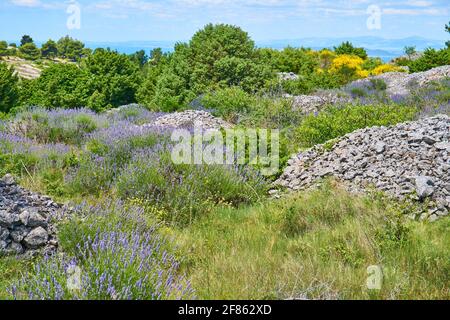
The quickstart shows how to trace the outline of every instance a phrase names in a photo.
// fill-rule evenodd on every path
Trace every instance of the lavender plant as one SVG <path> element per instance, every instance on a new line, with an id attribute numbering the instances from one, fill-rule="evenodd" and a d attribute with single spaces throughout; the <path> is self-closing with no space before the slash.
<path id="1" fill-rule="evenodd" d="M 21 280 L 9 289 L 14 299 L 51 300 L 69 300 L 73 299 L 90 300 L 149 300 L 194 298 L 194 291 L 186 278 L 179 274 L 179 265 L 166 238 L 161 236 L 156 225 L 152 225 L 145 221 L 139 208 L 125 207 L 121 202 L 110 206 L 89 207 L 85 205 L 79 206 L 77 213 L 87 215 L 84 219 L 84 224 L 80 224 L 77 218 L 61 229 L 61 243 L 66 250 L 66 255 L 47 257 L 38 263 L 30 274 L 24 275 Z"/>
<path id="2" fill-rule="evenodd" d="M 209 212 L 217 205 L 237 206 L 241 204 L 251 203 L 263 197 L 268 187 L 266 181 L 254 170 L 234 165 L 177 165 L 172 162 L 169 147 L 160 145 L 154 148 L 143 149 L 134 155 L 130 163 L 126 166 L 118 177 L 115 185 L 119 196 L 125 199 L 141 199 L 160 209 L 161 218 L 167 222 L 182 225 L 188 224 L 197 218 Z"/>

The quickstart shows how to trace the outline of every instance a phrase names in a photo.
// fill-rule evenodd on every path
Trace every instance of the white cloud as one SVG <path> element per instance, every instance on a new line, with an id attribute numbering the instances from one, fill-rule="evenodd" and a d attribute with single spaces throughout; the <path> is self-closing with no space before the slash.
<path id="1" fill-rule="evenodd" d="M 31 7 L 37 7 L 42 5 L 42 3 L 38 0 L 11 0 L 11 3 L 18 6 Z"/>

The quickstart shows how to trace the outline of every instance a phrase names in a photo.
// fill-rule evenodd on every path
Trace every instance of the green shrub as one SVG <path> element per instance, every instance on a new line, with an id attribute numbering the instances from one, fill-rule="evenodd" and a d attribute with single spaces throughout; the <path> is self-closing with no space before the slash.
<path id="1" fill-rule="evenodd" d="M 332 139 L 340 137 L 352 132 L 358 129 L 375 126 L 387 126 L 396 124 L 402 122 L 412 120 L 419 110 L 417 108 L 403 105 L 349 105 L 345 107 L 329 107 L 318 114 L 305 117 L 297 131 L 298 139 L 302 142 L 305 147 L 310 147 L 316 144 L 320 144 Z"/>
<path id="2" fill-rule="evenodd" d="M 19 82 L 18 77 L 14 74 L 14 70 L 6 65 L 6 64 L 0 61 L 0 113 L 6 113 L 10 111 L 14 107 L 19 100 L 19 88 L 18 86 Z"/>
<path id="3" fill-rule="evenodd" d="M 420 72 L 429 70 L 436 67 L 450 64 L 450 48 L 438 50 L 430 48 L 425 50 L 423 54 L 419 59 L 412 61 L 408 64 L 411 72 Z"/>
<path id="4" fill-rule="evenodd" d="M 124 199 L 141 199 L 164 212 L 160 218 L 169 223 L 177 225 L 186 225 L 210 212 L 217 205 L 237 206 L 254 202 L 262 197 L 267 189 L 266 182 L 250 169 L 237 168 L 221 165 L 177 165 L 172 162 L 170 152 L 163 150 L 145 149 L 136 155 L 121 173 L 116 182 L 116 188 L 120 197 Z"/>
<path id="5" fill-rule="evenodd" d="M 241 89 L 237 87 L 229 87 L 231 88 L 220 89 L 215 91 L 211 93 L 206 94 L 201 100 L 201 104 L 205 109 L 212 110 L 214 114 L 221 117 L 230 118 L 234 115 L 239 114 L 244 114 L 248 113 L 251 107 L 255 102 L 255 98 Z"/>

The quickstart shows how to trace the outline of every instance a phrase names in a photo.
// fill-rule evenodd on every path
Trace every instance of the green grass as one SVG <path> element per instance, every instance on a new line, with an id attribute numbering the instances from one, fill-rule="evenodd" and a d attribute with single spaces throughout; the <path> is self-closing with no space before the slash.
<path id="1" fill-rule="evenodd" d="M 34 262 L 30 260 L 18 259 L 14 257 L 0 257 L 0 300 L 6 300 L 11 299 L 11 295 L 9 294 L 8 290 L 15 281 L 19 279 L 22 275 L 27 273 L 27 271 L 31 270 L 33 263 Z"/>
<path id="2" fill-rule="evenodd" d="M 188 257 L 183 264 L 200 299 L 285 299 L 289 298 L 358 299 L 449 299 L 448 276 L 450 272 L 450 253 L 448 249 L 450 225 L 448 218 L 434 223 L 406 221 L 399 216 L 395 205 L 384 199 L 371 199 L 350 195 L 336 187 L 327 186 L 318 191 L 296 194 L 275 202 L 268 202 L 238 210 L 228 209 L 218 210 L 196 224 L 177 233 L 182 249 L 182 256 Z M 385 273 L 382 289 L 378 291 L 366 289 L 367 267 L 373 265 L 381 265 Z"/>

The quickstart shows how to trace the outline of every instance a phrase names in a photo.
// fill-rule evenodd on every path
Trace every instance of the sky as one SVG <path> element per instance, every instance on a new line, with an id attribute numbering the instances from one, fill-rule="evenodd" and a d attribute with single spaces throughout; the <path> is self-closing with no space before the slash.
<path id="1" fill-rule="evenodd" d="M 55 39 L 68 35 L 84 41 L 118 42 L 125 41 L 186 41 L 199 29 L 208 23 L 225 23 L 237 25 L 247 31 L 254 40 L 259 41 L 286 39 L 374 36 L 386 38 L 403 38 L 415 36 L 438 40 L 446 40 L 450 38 L 444 30 L 444 25 L 450 21 L 450 0 L 388 0 L 384 1 L 370 0 L 109 0 L 74 0 L 66 1 L 44 0 L 0 0 L 0 39 L 18 41 L 23 34 L 28 34 L 38 41 L 44 41 L 50 38 Z"/>

